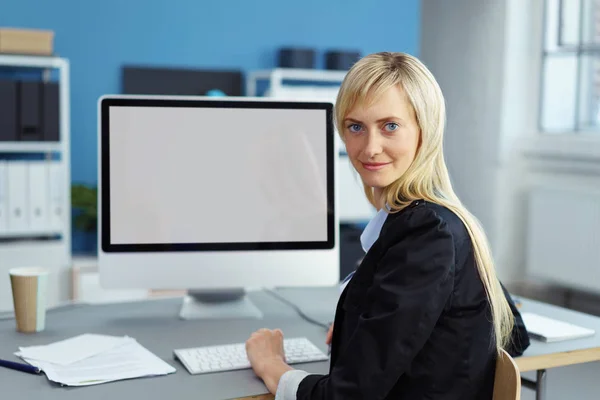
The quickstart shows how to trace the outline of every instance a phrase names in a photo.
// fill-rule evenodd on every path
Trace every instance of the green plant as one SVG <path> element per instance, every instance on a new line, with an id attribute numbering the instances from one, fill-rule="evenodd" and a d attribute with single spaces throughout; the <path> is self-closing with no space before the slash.
<path id="1" fill-rule="evenodd" d="M 76 228 L 85 232 L 97 232 L 97 188 L 81 184 L 74 184 L 71 188 L 71 201 L 74 213 L 74 224 Z"/>

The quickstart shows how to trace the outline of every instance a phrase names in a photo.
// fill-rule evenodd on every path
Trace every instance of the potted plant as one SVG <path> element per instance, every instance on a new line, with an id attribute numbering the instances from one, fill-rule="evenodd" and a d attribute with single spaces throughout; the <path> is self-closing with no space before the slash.
<path id="1" fill-rule="evenodd" d="M 73 212 L 73 252 L 93 253 L 97 254 L 97 229 L 98 223 L 97 218 L 97 188 L 83 184 L 73 184 L 71 188 L 71 200 Z"/>

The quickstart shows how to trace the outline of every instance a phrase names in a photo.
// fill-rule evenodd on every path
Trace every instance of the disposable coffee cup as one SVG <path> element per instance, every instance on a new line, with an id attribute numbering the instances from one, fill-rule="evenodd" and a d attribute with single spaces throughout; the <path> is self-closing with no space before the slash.
<path id="1" fill-rule="evenodd" d="M 46 303 L 47 283 L 49 271 L 47 269 L 39 267 L 10 268 L 9 272 L 11 283 L 16 324 L 17 331 L 25 333 L 33 333 L 45 330 Z"/>

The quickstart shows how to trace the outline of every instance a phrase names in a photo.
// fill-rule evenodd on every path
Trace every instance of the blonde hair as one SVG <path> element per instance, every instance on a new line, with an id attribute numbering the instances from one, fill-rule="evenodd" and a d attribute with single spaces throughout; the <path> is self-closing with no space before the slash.
<path id="1" fill-rule="evenodd" d="M 464 223 L 472 241 L 478 272 L 486 292 L 490 304 L 494 330 L 494 338 L 498 352 L 509 344 L 514 318 L 497 276 L 488 240 L 479 222 L 463 205 L 453 190 L 443 154 L 443 136 L 445 125 L 445 103 L 441 89 L 431 72 L 416 58 L 403 53 L 382 52 L 369 55 L 358 61 L 347 74 L 338 93 L 335 111 L 336 124 L 340 137 L 344 140 L 344 119 L 355 104 L 373 101 L 390 88 L 397 86 L 402 88 L 414 110 L 420 130 L 420 145 L 414 160 L 405 173 L 394 182 L 383 189 L 383 195 L 391 212 L 396 212 L 409 205 L 412 201 L 421 199 L 444 206 L 454 212 Z M 372 205 L 377 206 L 373 188 L 363 184 L 366 196 Z"/>

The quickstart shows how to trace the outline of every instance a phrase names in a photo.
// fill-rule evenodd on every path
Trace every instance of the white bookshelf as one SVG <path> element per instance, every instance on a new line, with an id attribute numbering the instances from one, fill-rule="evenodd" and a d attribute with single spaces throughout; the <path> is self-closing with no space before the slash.
<path id="1" fill-rule="evenodd" d="M 4 142 L 0 141 L 0 153 L 47 153 L 62 152 L 62 144 L 59 142 L 50 142 L 46 143 L 42 142 Z"/>
<path id="2" fill-rule="evenodd" d="M 259 80 L 267 80 L 269 83 L 269 87 L 272 92 L 278 92 L 284 85 L 284 81 L 317 82 L 324 83 L 322 82 L 341 83 L 346 74 L 346 71 L 335 71 L 329 70 L 307 69 L 279 68 L 274 69 L 253 71 L 247 75 L 246 84 L 246 96 L 257 96 L 257 84 Z"/>
<path id="3" fill-rule="evenodd" d="M 53 229 L 43 230 L 37 229 L 35 230 L 12 231 L 10 232 L 0 232 L 0 239 L 29 239 L 39 237 L 50 238 L 59 236 L 63 234 L 62 229 L 58 230 L 51 230 Z"/>
<path id="4" fill-rule="evenodd" d="M 61 192 L 61 205 L 62 215 L 61 226 L 52 228 L 6 232 L 0 233 L 0 311 L 12 310 L 12 300 L 8 270 L 13 267 L 28 266 L 44 266 L 51 270 L 48 291 L 48 305 L 52 306 L 68 300 L 70 295 L 71 243 L 71 215 L 70 116 L 70 78 L 68 59 L 57 57 L 6 55 L 0 54 L 0 70 L 8 69 L 15 70 L 39 70 L 44 80 L 48 80 L 52 72 L 56 71 L 58 75 L 59 91 L 59 142 L 0 142 L 0 156 L 13 153 L 36 154 L 46 155 L 42 158 L 48 159 L 55 154 L 60 154 L 56 161 L 61 171 L 57 186 Z"/>

